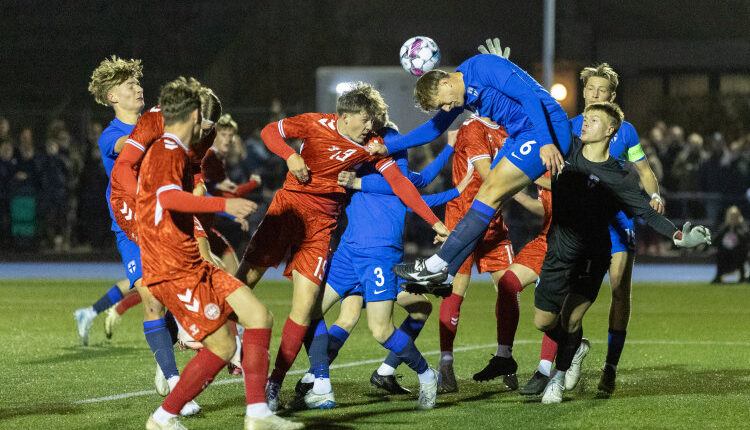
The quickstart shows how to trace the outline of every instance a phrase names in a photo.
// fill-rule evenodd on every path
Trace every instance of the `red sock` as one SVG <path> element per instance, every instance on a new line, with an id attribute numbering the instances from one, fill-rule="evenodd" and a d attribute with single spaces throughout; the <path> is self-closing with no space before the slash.
<path id="1" fill-rule="evenodd" d="M 270 358 L 268 354 L 271 334 L 271 328 L 265 329 L 245 329 L 242 339 L 242 365 L 245 384 L 246 398 L 247 404 L 262 403 L 266 401 L 265 394 L 265 388 Z"/>
<path id="2" fill-rule="evenodd" d="M 545 334 L 544 334 L 542 342 L 540 357 L 541 360 L 546 360 L 552 362 L 554 361 L 557 351 L 557 343 Z"/>
<path id="3" fill-rule="evenodd" d="M 211 383 L 216 375 L 216 374 L 228 363 L 204 347 L 185 367 L 177 384 L 164 401 L 162 405 L 163 409 L 172 414 L 179 415 L 180 411 L 185 404 L 196 397 Z"/>
<path id="4" fill-rule="evenodd" d="M 496 304 L 495 313 L 497 321 L 497 339 L 498 345 L 508 345 L 512 347 L 519 320 L 519 292 L 523 288 L 517 276 L 512 271 L 507 271 L 500 279 L 498 283 L 498 294 Z"/>
<path id="5" fill-rule="evenodd" d="M 440 351 L 453 351 L 453 345 L 457 330 L 460 313 L 460 307 L 463 300 L 462 296 L 453 293 L 447 298 L 443 299 L 440 307 L 439 316 Z"/>
<path id="6" fill-rule="evenodd" d="M 142 301 L 140 294 L 133 290 L 126 295 L 123 299 L 118 302 L 115 309 L 118 314 L 122 315 L 130 308 L 138 304 Z"/>
<path id="7" fill-rule="evenodd" d="M 307 330 L 307 326 L 303 326 L 296 323 L 288 317 L 282 331 L 282 338 L 276 358 L 274 369 L 269 379 L 279 384 L 282 383 L 287 372 L 294 362 L 303 342 Z"/>

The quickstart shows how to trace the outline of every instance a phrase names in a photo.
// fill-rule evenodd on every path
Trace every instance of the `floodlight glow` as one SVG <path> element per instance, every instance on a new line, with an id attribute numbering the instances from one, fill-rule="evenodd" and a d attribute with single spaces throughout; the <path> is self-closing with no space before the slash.
<path id="1" fill-rule="evenodd" d="M 559 83 L 554 83 L 556 84 L 553 84 L 550 90 L 551 95 L 558 101 L 562 101 L 563 100 L 567 97 L 567 90 L 565 86 L 564 85 Z"/>
<path id="2" fill-rule="evenodd" d="M 336 93 L 340 95 L 349 90 L 353 88 L 351 82 L 342 82 L 337 84 L 335 88 L 336 92 Z"/>

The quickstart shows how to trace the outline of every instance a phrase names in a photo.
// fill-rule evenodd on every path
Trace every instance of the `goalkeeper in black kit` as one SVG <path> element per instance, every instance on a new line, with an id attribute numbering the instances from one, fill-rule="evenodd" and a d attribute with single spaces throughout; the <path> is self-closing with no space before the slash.
<path id="1" fill-rule="evenodd" d="M 541 403 L 560 403 L 563 398 L 565 373 L 571 366 L 582 340 L 582 318 L 596 298 L 604 276 L 610 264 L 610 236 L 608 225 L 621 209 L 630 216 L 642 217 L 655 231 L 672 238 L 677 247 L 691 247 L 711 243 L 710 232 L 703 226 L 691 227 L 688 221 L 680 231 L 668 220 L 650 207 L 648 198 L 640 189 L 636 175 L 632 175 L 614 158 L 609 155 L 609 142 L 623 122 L 624 116 L 618 105 L 609 102 L 591 104 L 585 109 L 581 139 L 574 138 L 561 173 L 552 177 L 552 223 L 547 237 L 548 247 L 535 294 L 535 326 L 558 343 L 556 372 L 545 388 Z"/>

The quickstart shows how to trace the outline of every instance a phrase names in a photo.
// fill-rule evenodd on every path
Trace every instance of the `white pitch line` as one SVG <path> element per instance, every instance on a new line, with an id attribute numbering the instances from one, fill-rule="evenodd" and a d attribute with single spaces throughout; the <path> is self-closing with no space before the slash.
<path id="1" fill-rule="evenodd" d="M 627 344 L 658 345 L 696 345 L 739 346 L 750 346 L 750 342 L 726 341 L 686 341 L 664 340 L 628 340 Z M 97 403 L 155 394 L 155 390 L 140 391 L 97 398 L 86 399 L 73 402 L 77 404 Z M 382 357 L 377 359 L 365 360 L 331 365 L 330 369 L 335 369 L 352 367 L 370 364 L 380 364 L 383 360 Z M 468 351 L 485 348 L 496 347 L 496 344 L 486 344 L 482 345 L 478 345 L 454 348 L 454 352 Z M 235 377 L 237 378 L 225 379 L 213 382 L 211 385 L 221 385 L 244 382 L 243 377 Z M 541 339 L 535 340 L 516 340 L 513 344 L 525 344 L 540 343 Z M 287 372 L 288 375 L 304 374 L 308 369 L 299 369 Z M 436 355 L 441 352 L 438 350 L 425 352 L 422 355 Z M 592 343 L 599 344 L 606 344 L 606 340 L 591 340 Z"/>

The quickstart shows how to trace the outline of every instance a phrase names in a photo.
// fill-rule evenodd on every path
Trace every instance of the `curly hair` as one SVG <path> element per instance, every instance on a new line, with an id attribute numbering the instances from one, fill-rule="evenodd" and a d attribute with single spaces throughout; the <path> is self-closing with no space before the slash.
<path id="1" fill-rule="evenodd" d="M 183 77 L 178 78 L 165 84 L 161 89 L 158 101 L 164 120 L 165 127 L 176 123 L 188 121 L 191 113 L 195 110 L 201 108 L 200 87 L 196 85 L 194 79 L 189 80 Z"/>
<path id="2" fill-rule="evenodd" d="M 125 60 L 114 55 L 110 56 L 112 57 L 102 61 L 96 69 L 92 73 L 90 82 L 87 90 L 93 95 L 96 102 L 105 106 L 111 106 L 107 96 L 113 88 L 125 82 L 132 77 L 139 79 L 142 77 L 142 69 L 141 60 L 135 59 Z"/>
<path id="3" fill-rule="evenodd" d="M 435 69 L 426 73 L 419 78 L 414 89 L 414 98 L 417 107 L 421 108 L 423 111 L 428 112 L 436 110 L 434 100 L 437 95 L 439 83 L 443 79 L 449 79 L 450 75 L 446 72 L 442 70 Z"/>
<path id="4" fill-rule="evenodd" d="M 372 85 L 362 82 L 353 82 L 350 87 L 351 89 L 345 92 L 337 99 L 336 108 L 339 115 L 346 113 L 355 114 L 364 111 L 369 118 L 373 120 L 373 129 L 377 130 L 383 127 L 386 122 L 387 118 L 388 107 L 381 95 Z"/>
<path id="5" fill-rule="evenodd" d="M 584 68 L 581 72 L 579 76 L 584 86 L 586 85 L 589 78 L 594 77 L 600 77 L 608 80 L 610 85 L 610 91 L 616 91 L 617 87 L 619 84 L 619 76 L 609 64 L 605 62 L 598 65 Z"/>
<path id="6" fill-rule="evenodd" d="M 236 121 L 234 121 L 230 114 L 227 113 L 222 115 L 216 123 L 216 127 L 217 131 L 226 130 L 224 129 L 232 130 L 236 135 L 238 132 L 238 125 Z"/>

